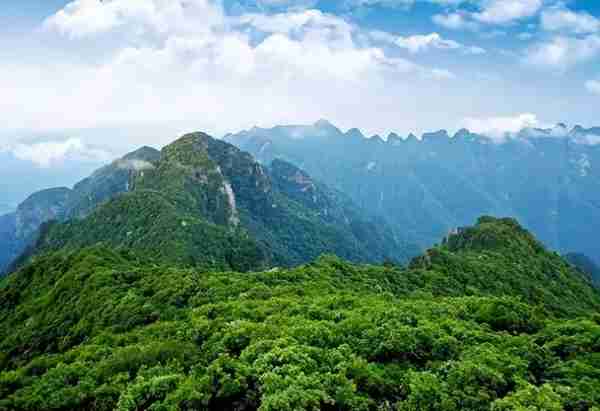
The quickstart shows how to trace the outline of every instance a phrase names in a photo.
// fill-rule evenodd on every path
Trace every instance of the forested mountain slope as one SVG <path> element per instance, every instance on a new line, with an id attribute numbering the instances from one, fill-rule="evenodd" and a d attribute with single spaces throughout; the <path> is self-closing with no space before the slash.
<path id="1" fill-rule="evenodd" d="M 329 255 L 303 267 L 252 273 L 210 272 L 151 264 L 128 251 L 117 252 L 98 247 L 58 252 L 37 258 L 33 263 L 4 279 L 0 288 L 0 410 L 138 410 L 142 409 L 275 410 L 591 410 L 600 405 L 600 322 L 598 293 L 590 286 L 589 279 L 544 247 L 512 220 L 482 218 L 475 227 L 462 230 L 411 264 L 412 268 L 356 266 Z"/>
<path id="2" fill-rule="evenodd" d="M 469 224 L 481 215 L 511 216 L 516 218 L 548 246 L 562 253 L 577 252 L 585 254 L 600 264 L 600 244 L 595 240 L 600 228 L 600 144 L 600 128 L 585 129 L 578 126 L 568 130 L 562 123 L 551 129 L 527 129 L 501 140 L 494 140 L 462 129 L 451 138 L 445 130 L 425 134 L 419 140 L 413 134 L 404 139 L 393 133 L 384 140 L 377 136 L 366 138 L 357 128 L 344 133 L 324 120 L 309 126 L 280 126 L 269 129 L 257 128 L 226 136 L 225 139 L 252 153 L 265 165 L 278 158 L 294 163 L 325 183 L 349 195 L 355 203 L 372 213 L 386 219 L 396 233 L 402 233 L 425 248 L 429 247 L 454 228 Z"/>
<path id="3" fill-rule="evenodd" d="M 165 147 L 158 156 L 125 169 L 127 174 L 98 172 L 90 181 L 85 181 L 76 186 L 75 192 L 90 193 L 82 198 L 93 200 L 76 202 L 77 206 L 66 208 L 66 215 L 74 216 L 64 223 L 53 223 L 45 227 L 45 234 L 31 252 L 36 254 L 66 247 L 73 249 L 101 243 L 109 247 L 133 249 L 145 256 L 183 266 L 200 266 L 216 270 L 231 269 L 243 271 L 281 265 L 286 266 L 301 264 L 328 252 L 355 262 L 382 262 L 387 259 L 404 263 L 417 249 L 401 242 L 382 224 L 372 221 L 344 196 L 314 181 L 305 173 L 290 164 L 281 162 L 268 169 L 257 163 L 252 156 L 227 143 L 214 139 L 203 133 L 191 133 Z"/>

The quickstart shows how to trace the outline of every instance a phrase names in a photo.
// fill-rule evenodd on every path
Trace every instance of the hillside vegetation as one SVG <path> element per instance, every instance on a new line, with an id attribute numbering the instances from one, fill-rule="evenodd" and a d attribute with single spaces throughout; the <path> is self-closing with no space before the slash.
<path id="1" fill-rule="evenodd" d="M 407 261 L 409 256 L 418 254 L 415 249 L 401 243 L 377 221 L 372 221 L 340 193 L 312 180 L 308 175 L 291 164 L 280 162 L 268 170 L 256 162 L 252 156 L 227 143 L 216 140 L 203 133 L 193 133 L 184 136 L 163 149 L 158 160 L 139 169 L 128 171 L 127 191 L 99 204 L 83 218 L 69 220 L 61 224 L 52 223 L 45 227 L 45 233 L 28 254 L 34 255 L 64 248 L 74 249 L 101 244 L 111 248 L 134 250 L 145 258 L 181 266 L 195 266 L 213 270 L 258 270 L 273 266 L 293 266 L 313 260 L 323 253 L 333 253 L 345 259 L 357 262 Z"/>
<path id="2" fill-rule="evenodd" d="M 388 260 L 404 264 L 420 250 L 404 242 L 392 233 L 381 220 L 372 218 L 355 205 L 345 195 L 314 180 L 306 173 L 291 164 L 281 161 L 268 168 L 261 165 L 249 154 L 227 143 L 199 132 L 185 135 L 160 151 L 143 148 L 99 170 L 72 190 L 62 189 L 67 198 L 65 204 L 49 201 L 47 192 L 34 194 L 29 201 L 33 215 L 27 225 L 31 240 L 20 243 L 19 251 L 11 259 L 26 251 L 10 268 L 16 267 L 31 256 L 64 248 L 75 249 L 101 244 L 110 248 L 134 250 L 145 258 L 180 266 L 194 266 L 212 270 L 258 270 L 273 266 L 293 266 L 311 261 L 324 253 L 333 253 L 349 261 L 365 263 L 381 263 Z M 12 245 L 14 226 L 7 223 L 7 246 Z M 19 222 L 21 213 L 13 218 Z M 40 227 L 45 235 L 38 236 Z"/>
<path id="3" fill-rule="evenodd" d="M 405 269 L 391 264 L 383 266 L 354 265 L 331 255 L 297 268 L 243 273 L 174 268 L 158 263 L 150 263 L 133 252 L 109 250 L 101 246 L 57 252 L 37 257 L 35 261 L 2 281 L 0 293 L 0 409 L 9 410 L 545 410 L 597 410 L 600 405 L 600 296 L 590 285 L 589 278 L 546 249 L 514 221 L 482 218 L 475 227 L 462 229 Z"/>

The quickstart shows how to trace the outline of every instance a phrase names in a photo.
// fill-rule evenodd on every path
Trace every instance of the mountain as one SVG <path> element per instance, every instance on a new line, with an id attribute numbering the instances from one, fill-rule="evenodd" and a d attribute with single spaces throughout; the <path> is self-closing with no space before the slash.
<path id="1" fill-rule="evenodd" d="M 345 193 L 361 208 L 386 220 L 396 235 L 404 234 L 408 240 L 427 248 L 454 228 L 466 225 L 481 215 L 512 216 L 519 220 L 548 246 L 563 253 L 574 251 L 584 253 L 600 264 L 600 247 L 595 239 L 600 227 L 600 147 L 600 129 L 576 127 L 570 130 L 563 125 L 548 129 L 526 129 L 499 139 L 492 139 L 463 129 L 451 136 L 444 130 L 424 134 L 420 140 L 411 134 L 406 139 L 392 133 L 385 141 L 379 137 L 367 138 L 356 128 L 343 132 L 328 122 L 322 121 L 310 126 L 279 126 L 269 129 L 257 128 L 225 136 L 226 140 L 253 154 L 264 164 L 269 164 L 275 159 L 282 159 L 299 166 L 315 178 Z"/>
<path id="2" fill-rule="evenodd" d="M 445 238 L 440 245 L 428 250 L 423 256 L 413 259 L 409 268 L 422 271 L 425 278 L 429 276 L 429 272 L 437 273 L 446 272 L 443 278 L 428 278 L 431 287 L 452 288 L 458 290 L 458 294 L 467 294 L 510 295 L 519 297 L 533 305 L 544 306 L 553 313 L 562 315 L 577 314 L 577 310 L 571 311 L 576 307 L 581 307 L 580 315 L 591 309 L 598 310 L 597 304 L 598 292 L 593 289 L 590 277 L 575 269 L 558 254 L 550 252 L 535 237 L 512 218 L 480 217 L 475 226 L 456 229 Z"/>
<path id="3" fill-rule="evenodd" d="M 0 273 L 9 267 L 12 261 L 37 241 L 37 231 L 43 223 L 50 221 L 66 221 L 71 219 L 84 217 L 98 205 L 128 190 L 130 174 L 141 167 L 147 166 L 149 161 L 155 161 L 161 153 L 154 149 L 144 147 L 96 171 L 89 177 L 76 184 L 73 189 L 63 187 L 42 190 L 31 195 L 17 207 L 16 211 L 0 218 L 0 244 L 4 252 L 0 253 Z"/>
<path id="4" fill-rule="evenodd" d="M 3 196 L 0 200 L 0 215 L 14 212 L 19 204 L 25 200 L 30 194 L 54 186 L 71 186 L 89 174 L 104 163 L 98 159 L 85 159 L 69 158 L 62 162 L 53 163 L 49 166 L 39 166 L 30 160 L 17 158 L 14 154 L 8 151 L 3 151 L 2 143 L 0 143 L 0 192 Z M 0 141 L 4 142 L 5 136 L 0 136 Z"/>
<path id="5" fill-rule="evenodd" d="M 597 288 L 600 288 L 600 267 L 595 263 L 590 258 L 583 254 L 577 253 L 567 253 L 564 257 L 568 262 L 587 275 L 588 275 L 591 280 Z"/>
<path id="6" fill-rule="evenodd" d="M 41 256 L 0 282 L 0 410 L 149 410 L 153 409 L 266 411 L 285 410 L 592 410 L 600 406 L 600 313 L 600 296 L 586 276 L 544 246 L 514 220 L 483 217 L 473 227 L 461 227 L 406 268 L 394 266 L 353 265 L 334 256 L 324 256 L 302 267 L 245 273 L 179 269 L 160 261 L 141 259 L 128 250 L 96 246 L 79 249 L 65 249 Z M 159 163 L 149 182 L 177 178 L 176 172 L 200 172 L 198 179 L 214 183 L 217 190 L 221 175 L 199 171 L 217 169 L 190 165 L 195 152 L 176 153 L 173 146 L 162 154 L 182 167 Z M 248 169 L 244 179 L 265 179 L 256 169 Z M 213 218 L 231 218 L 232 207 L 213 214 Z M 205 139 L 189 139 L 188 144 L 212 144 Z"/>
<path id="7" fill-rule="evenodd" d="M 37 213 L 37 228 L 45 221 L 56 220 L 60 221 L 44 227 L 45 234 L 28 253 L 38 254 L 67 247 L 73 249 L 101 243 L 114 247 L 134 250 L 146 258 L 152 257 L 180 265 L 198 265 L 213 269 L 233 269 L 243 271 L 274 265 L 290 266 L 310 261 L 323 253 L 331 252 L 351 261 L 364 262 L 380 262 L 387 259 L 403 263 L 418 252 L 416 248 L 403 243 L 380 224 L 366 216 L 344 196 L 311 179 L 308 175 L 290 164 L 278 161 L 269 170 L 257 163 L 251 155 L 203 133 L 193 133 L 184 136 L 166 147 L 159 153 L 152 149 L 143 148 L 94 173 L 91 177 L 75 185 L 64 205 L 51 216 L 47 213 Z"/>

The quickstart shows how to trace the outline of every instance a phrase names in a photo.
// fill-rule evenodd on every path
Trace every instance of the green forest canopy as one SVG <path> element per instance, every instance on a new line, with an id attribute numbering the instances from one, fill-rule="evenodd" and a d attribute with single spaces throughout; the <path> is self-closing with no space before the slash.
<path id="1" fill-rule="evenodd" d="M 358 266 L 328 255 L 299 268 L 246 273 L 202 271 L 148 263 L 125 251 L 116 253 L 100 246 L 45 255 L 3 281 L 0 292 L 0 409 L 21 410 L 334 410 L 599 410 L 600 400 L 600 298 L 587 279 L 558 256 L 546 250 L 514 221 L 482 218 L 476 227 L 460 232 L 412 263 L 410 269 L 394 266 Z"/>

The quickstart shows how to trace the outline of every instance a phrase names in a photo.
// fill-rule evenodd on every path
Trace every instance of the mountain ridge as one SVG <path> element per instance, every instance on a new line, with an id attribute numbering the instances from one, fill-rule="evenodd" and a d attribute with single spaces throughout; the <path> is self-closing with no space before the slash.
<path id="1" fill-rule="evenodd" d="M 502 138 L 492 138 L 463 129 L 450 136 L 446 130 L 426 134 L 420 139 L 413 135 L 405 139 L 393 134 L 385 141 L 367 139 L 358 129 L 351 129 L 345 133 L 338 129 L 326 135 L 321 131 L 311 136 L 314 125 L 302 127 L 304 139 L 296 138 L 298 126 L 255 129 L 228 135 L 225 139 L 254 154 L 266 166 L 276 159 L 283 159 L 301 167 L 316 178 L 345 193 L 361 208 L 388 221 L 395 233 L 406 233 L 409 240 L 426 249 L 453 229 L 468 224 L 481 215 L 510 216 L 516 218 L 552 248 L 562 253 L 578 251 L 600 262 L 600 249 L 595 245 L 594 232 L 600 229 L 600 199 L 596 193 L 600 192 L 600 145 L 595 144 L 600 137 L 600 129 L 577 126 L 569 129 L 562 125 L 545 129 L 525 129 Z"/>
<path id="2" fill-rule="evenodd" d="M 332 252 L 353 261 L 374 262 L 388 259 L 404 262 L 419 250 L 402 243 L 382 226 L 376 224 L 341 193 L 330 190 L 290 164 L 270 169 L 263 168 L 250 154 L 201 132 L 184 135 L 158 152 L 149 148 L 141 148 L 99 170 L 73 188 L 61 190 L 70 196 L 65 205 L 52 215 L 42 214 L 30 226 L 36 229 L 49 220 L 57 220 L 46 227 L 45 236 L 31 249 L 26 253 L 34 255 L 62 248 L 77 248 L 102 243 L 112 246 L 137 249 L 146 257 L 152 254 L 165 261 L 171 255 L 173 264 L 200 265 L 215 269 L 233 269 L 241 271 L 263 268 L 272 264 L 289 266 L 306 262 L 325 252 Z M 312 187 L 311 201 L 292 195 L 291 188 L 281 186 L 283 169 L 301 175 Z"/>

